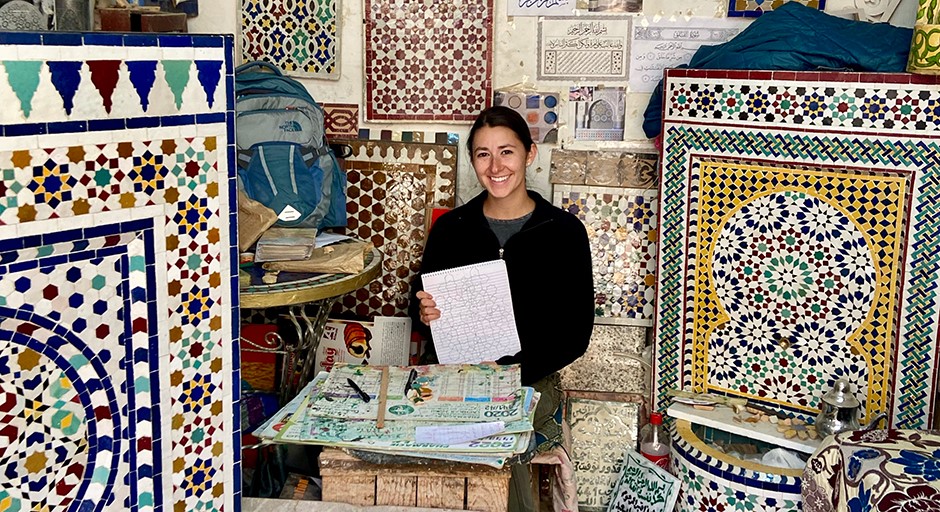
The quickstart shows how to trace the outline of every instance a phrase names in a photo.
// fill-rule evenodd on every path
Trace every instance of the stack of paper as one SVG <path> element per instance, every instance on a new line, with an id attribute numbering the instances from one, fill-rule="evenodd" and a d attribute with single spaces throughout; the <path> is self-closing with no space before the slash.
<path id="1" fill-rule="evenodd" d="M 257 241 L 255 253 L 255 261 L 260 262 L 302 260 L 308 259 L 316 245 L 316 228 L 268 228 Z"/>
<path id="2" fill-rule="evenodd" d="M 527 449 L 532 432 L 532 420 L 539 395 L 531 388 L 521 388 L 519 366 L 475 365 L 441 365 L 406 367 L 390 367 L 385 403 L 385 424 L 380 430 L 376 424 L 381 398 L 381 367 L 346 365 L 337 365 L 328 373 L 320 373 L 298 396 L 255 432 L 260 439 L 283 443 L 302 443 L 359 449 L 383 453 L 485 464 L 501 468 L 508 458 Z M 348 383 L 349 378 L 371 399 L 367 402 Z"/>

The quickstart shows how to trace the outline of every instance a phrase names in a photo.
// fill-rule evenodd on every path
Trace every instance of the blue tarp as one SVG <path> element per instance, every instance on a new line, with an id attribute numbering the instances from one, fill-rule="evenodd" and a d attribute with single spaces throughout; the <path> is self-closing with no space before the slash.
<path id="1" fill-rule="evenodd" d="M 681 67 L 704 69 L 793 70 L 797 71 L 834 70 L 884 72 L 901 72 L 905 70 L 913 33 L 912 29 L 893 26 L 885 23 L 872 23 L 842 19 L 795 2 L 788 2 L 758 18 L 732 40 L 719 45 L 701 47 L 693 56 L 689 64 Z M 662 115 L 662 80 L 649 100 L 644 116 L 643 130 L 650 139 L 661 133 Z"/>

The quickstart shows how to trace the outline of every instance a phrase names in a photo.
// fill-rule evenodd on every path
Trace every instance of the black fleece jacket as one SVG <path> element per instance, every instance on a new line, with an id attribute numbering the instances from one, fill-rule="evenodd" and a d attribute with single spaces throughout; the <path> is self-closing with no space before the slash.
<path id="1" fill-rule="evenodd" d="M 498 359 L 501 364 L 521 364 L 523 385 L 530 385 L 546 376 L 563 368 L 582 355 L 587 348 L 592 331 L 594 316 L 594 297 L 591 253 L 586 231 L 581 221 L 571 214 L 553 205 L 534 192 L 527 192 L 536 204 L 533 214 L 520 231 L 509 239 L 501 248 L 483 213 L 485 191 L 469 202 L 441 216 L 430 231 L 425 248 L 421 272 L 426 273 L 502 258 L 506 262 L 517 328 L 521 344 L 521 352 Z M 420 320 L 415 294 L 421 289 L 420 279 L 416 279 L 412 291 L 412 314 L 415 324 L 429 335 L 429 330 Z"/>

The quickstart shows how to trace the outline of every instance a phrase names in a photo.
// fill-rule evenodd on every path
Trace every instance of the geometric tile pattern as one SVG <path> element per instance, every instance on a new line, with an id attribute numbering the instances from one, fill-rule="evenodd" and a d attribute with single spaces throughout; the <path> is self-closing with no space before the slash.
<path id="1" fill-rule="evenodd" d="M 340 41 L 339 31 L 340 19 L 337 15 L 339 0 L 312 0 L 308 2 L 296 0 L 286 0 L 275 2 L 260 0 L 246 0 L 242 5 L 241 42 L 243 62 L 265 61 L 279 68 L 287 75 L 310 78 L 340 79 L 339 63 Z"/>
<path id="2" fill-rule="evenodd" d="M 366 286 L 343 297 L 334 308 L 335 313 L 349 312 L 360 318 L 371 318 L 375 316 L 407 316 L 411 280 L 418 274 L 428 227 L 430 208 L 454 208 L 457 165 L 457 146 L 451 145 L 352 140 L 341 142 L 352 147 L 352 155 L 343 161 L 347 176 L 347 211 L 349 215 L 347 227 L 335 230 L 370 242 L 384 254 L 379 277 Z"/>
<path id="3" fill-rule="evenodd" d="M 757 461 L 746 461 L 720 451 L 703 440 L 689 422 L 684 420 L 675 422 L 672 438 L 672 472 L 681 482 L 681 490 L 675 511 L 685 512 L 716 511 L 720 510 L 735 511 L 789 512 L 802 509 L 801 487 L 801 470 L 780 468 L 761 464 Z"/>
<path id="4" fill-rule="evenodd" d="M 0 95 L 10 107 L 0 111 L 0 129 L 7 136 L 114 130 L 128 128 L 149 128 L 162 125 L 192 123 L 195 116 L 224 115 L 226 105 L 224 59 L 212 49 L 214 44 L 220 49 L 224 43 L 220 36 L 206 36 L 202 48 L 184 47 L 178 42 L 156 54 L 143 44 L 146 38 L 120 52 L 107 50 L 111 34 L 46 34 L 50 44 L 62 44 L 52 59 L 28 58 L 0 61 Z M 0 54 L 11 55 L 20 44 L 5 44 L 4 40 L 33 42 L 30 36 L 21 33 L 18 37 L 0 38 Z M 98 60 L 86 60 L 89 49 L 103 52 Z M 174 115 L 175 119 L 157 120 Z"/>
<path id="5" fill-rule="evenodd" d="M 783 4 L 792 1 L 794 1 L 812 8 L 824 11 L 826 0 L 729 0 L 728 17 L 758 17 L 779 7 Z"/>
<path id="6" fill-rule="evenodd" d="M 819 399 L 837 378 L 846 378 L 857 395 L 867 398 L 865 417 L 887 409 L 892 330 L 899 297 L 894 293 L 900 280 L 902 228 L 906 221 L 902 216 L 910 188 L 910 175 L 827 172 L 709 162 L 698 166 L 693 187 L 699 188 L 697 213 L 689 222 L 697 231 L 695 255 L 688 260 L 696 263 L 693 326 L 692 385 L 761 399 L 778 405 L 793 406 L 815 416 Z"/>
<path id="7" fill-rule="evenodd" d="M 710 333 L 739 324 L 737 339 L 749 340 L 751 350 L 766 357 L 759 384 L 755 379 L 738 394 L 761 399 L 756 390 L 763 385 L 764 395 L 790 404 L 794 410 L 811 416 L 812 401 L 800 378 L 823 389 L 841 372 L 861 385 L 866 414 L 889 412 L 892 427 L 925 428 L 932 423 L 936 370 L 938 296 L 935 292 L 940 276 L 940 214 L 940 148 L 934 135 L 940 130 L 940 79 L 905 75 L 758 72 L 740 78 L 733 72 L 683 70 L 667 72 L 662 178 L 661 233 L 653 383 L 655 408 L 668 405 L 667 390 L 688 385 L 713 385 L 713 377 L 723 378 L 725 391 L 740 380 L 726 371 L 748 363 L 727 351 L 720 361 L 703 331 L 708 321 L 697 308 L 712 308 Z M 739 294 L 747 304 L 731 313 L 718 313 L 717 294 L 727 298 Z M 844 117 L 832 105 L 851 105 L 842 95 L 850 90 L 853 105 L 871 105 Z M 791 239 L 823 247 L 820 254 L 788 250 Z M 792 102 L 763 99 L 786 93 L 794 95 Z M 801 310 L 778 308 L 781 303 L 800 304 Z M 763 301 L 776 294 L 768 307 L 755 299 L 759 290 Z M 811 382 L 823 372 L 826 385 Z M 745 260 L 763 266 L 749 271 Z"/>
<path id="8" fill-rule="evenodd" d="M 10 58 L 0 63 L 0 102 L 20 107 L 0 111 L 0 276 L 0 473 L 0 508 L 7 510 L 218 510 L 235 507 L 240 499 L 238 388 L 237 280 L 235 235 L 233 146 L 232 37 L 163 35 L 0 33 L 0 53 Z M 156 80 L 141 75 L 141 67 L 158 71 Z M 102 62 L 115 74 L 103 73 Z"/>
<path id="9" fill-rule="evenodd" d="M 321 106 L 324 112 L 324 129 L 326 137 L 330 140 L 337 138 L 358 138 L 359 105 L 355 104 L 333 104 L 323 103 Z"/>
<path id="10" fill-rule="evenodd" d="M 656 227 L 658 223 L 658 194 L 657 190 L 555 184 L 553 204 L 579 217 L 586 227 L 591 245 L 594 270 L 595 316 L 609 322 L 646 326 L 651 326 L 654 314 L 653 302 L 655 293 L 656 251 Z"/>
<path id="11" fill-rule="evenodd" d="M 453 3 L 427 3 L 418 8 L 417 4 L 404 0 L 365 0 L 365 44 L 366 120 L 472 121 L 478 113 L 490 105 L 492 98 L 493 29 L 493 0 L 464 0 Z"/>

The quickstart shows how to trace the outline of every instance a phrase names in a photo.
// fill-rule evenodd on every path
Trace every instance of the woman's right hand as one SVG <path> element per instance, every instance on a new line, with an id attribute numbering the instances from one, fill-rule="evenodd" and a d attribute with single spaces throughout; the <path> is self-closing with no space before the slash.
<path id="1" fill-rule="evenodd" d="M 419 291 L 416 295 L 420 302 L 419 309 L 420 315 L 420 319 L 425 325 L 429 325 L 431 321 L 440 318 L 441 314 L 431 294 L 424 291 Z"/>

